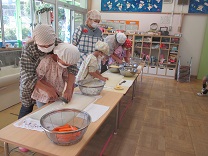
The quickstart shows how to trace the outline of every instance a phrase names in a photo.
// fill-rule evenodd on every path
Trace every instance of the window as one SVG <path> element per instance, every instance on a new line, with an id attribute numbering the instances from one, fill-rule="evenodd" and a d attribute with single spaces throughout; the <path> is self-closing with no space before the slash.
<path id="1" fill-rule="evenodd" d="M 84 16 L 87 12 L 87 0 L 58 0 L 58 9 L 55 5 L 56 0 L 0 0 L 0 4 L 3 6 L 0 5 L 0 12 L 2 16 L 0 28 L 0 48 L 5 46 L 14 47 L 21 47 L 32 35 L 32 30 L 37 23 L 45 23 L 45 21 L 53 26 L 56 31 L 58 37 L 65 42 L 71 42 L 71 37 L 73 33 L 75 28 L 80 25 L 84 23 Z M 40 11 L 42 8 L 47 10 L 45 11 L 50 13 L 50 17 L 44 15 L 36 14 L 35 15 L 36 11 Z M 59 19 L 54 19 L 57 17 Z M 57 28 L 55 29 L 55 25 Z"/>
<path id="2" fill-rule="evenodd" d="M 58 35 L 61 40 L 65 42 L 70 42 L 70 35 L 71 37 L 70 30 L 70 10 L 62 7 L 59 7 L 58 10 Z"/>
<path id="3" fill-rule="evenodd" d="M 54 13 L 55 7 L 53 4 L 41 2 L 40 1 L 36 1 L 35 4 L 35 11 L 36 9 L 34 23 L 35 24 L 39 23 L 44 24 L 52 24 L 54 28 L 54 18 L 51 17 L 54 17 Z"/>
<path id="4" fill-rule="evenodd" d="M 77 13 L 75 11 L 74 18 L 74 26 L 75 28 L 82 24 L 83 24 L 83 19 L 84 21 L 83 17 L 84 19 L 83 14 Z"/>
<path id="5" fill-rule="evenodd" d="M 5 42 L 7 43 L 10 42 L 11 44 L 17 41 L 17 34 L 16 31 L 17 33 L 16 25 L 17 23 L 16 10 L 17 12 L 16 7 L 16 3 L 17 2 L 13 1 L 2 0 L 3 17 L 4 31 Z"/>
<path id="6" fill-rule="evenodd" d="M 87 9 L 87 0 L 60 0 L 58 1 L 64 2 L 68 4 L 77 6 L 83 8 Z"/>
<path id="7" fill-rule="evenodd" d="M 31 37 L 32 26 L 31 25 L 32 23 L 31 18 L 30 5 L 30 1 L 21 0 L 20 3 L 21 19 L 22 40 L 23 41 L 25 42 L 27 39 Z"/>

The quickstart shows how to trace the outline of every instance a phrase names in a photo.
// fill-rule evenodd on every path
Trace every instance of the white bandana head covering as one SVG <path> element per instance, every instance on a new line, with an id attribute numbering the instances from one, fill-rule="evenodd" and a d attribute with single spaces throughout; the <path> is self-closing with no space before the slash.
<path id="1" fill-rule="evenodd" d="M 97 10 L 90 10 L 89 12 L 88 10 L 87 17 L 88 18 L 95 20 L 101 20 L 101 15 L 99 11 Z"/>
<path id="2" fill-rule="evenodd" d="M 36 44 L 41 45 L 49 45 L 55 43 L 55 41 L 56 37 L 55 32 L 52 26 L 45 24 L 39 24 L 41 25 L 37 25 L 34 29 L 33 32 L 32 37 Z"/>
<path id="3" fill-rule="evenodd" d="M 102 52 L 107 55 L 109 54 L 109 47 L 107 43 L 100 41 L 98 41 L 95 45 L 95 50 L 101 51 Z"/>
<path id="4" fill-rule="evenodd" d="M 119 42 L 117 43 L 124 44 L 127 38 L 125 34 L 123 33 L 117 33 L 116 36 L 116 40 Z"/>
<path id="5" fill-rule="evenodd" d="M 54 49 L 54 54 L 55 54 L 64 62 L 71 65 L 77 64 L 77 63 L 80 58 L 80 53 L 77 47 L 72 44 L 66 43 L 59 43 L 58 46 L 57 45 Z"/>

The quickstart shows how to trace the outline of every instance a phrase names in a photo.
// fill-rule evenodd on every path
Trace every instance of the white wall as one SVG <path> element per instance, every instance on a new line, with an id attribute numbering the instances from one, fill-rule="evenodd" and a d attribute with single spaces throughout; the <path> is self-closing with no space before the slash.
<path id="1" fill-rule="evenodd" d="M 181 15 L 178 13 L 187 13 L 188 11 L 188 5 L 177 5 L 177 0 L 173 0 L 173 4 L 163 4 L 162 13 L 163 14 L 159 13 L 154 14 L 150 13 L 115 13 L 101 12 L 102 18 L 102 19 L 113 20 L 137 20 L 140 22 L 139 27 L 139 31 L 148 31 L 150 28 L 150 24 L 153 23 L 157 23 L 159 28 L 160 27 L 165 26 L 170 26 L 170 22 L 167 24 L 162 24 L 161 22 L 161 18 L 163 17 L 167 17 L 171 20 L 171 11 L 174 10 L 174 13 L 173 18 L 172 27 L 172 31 L 170 31 L 170 35 L 172 35 L 176 33 L 178 33 L 178 29 L 181 25 L 181 21 L 183 24 L 182 25 L 182 37 L 180 45 L 181 64 L 183 65 L 187 65 L 187 61 L 189 61 L 191 56 L 192 58 L 193 56 L 192 69 L 192 75 L 197 75 L 202 47 L 204 37 L 206 22 L 207 19 L 208 21 L 208 16 L 204 15 L 191 15 L 185 14 L 183 19 Z M 101 0 L 92 0 L 92 4 L 91 9 L 96 9 L 100 11 L 101 7 Z M 182 21 L 180 20 L 182 19 L 184 20 Z"/>
<path id="2" fill-rule="evenodd" d="M 189 61 L 191 57 L 193 58 L 192 63 L 192 75 L 197 75 L 200 61 L 200 59 L 202 48 L 204 37 L 205 30 L 206 26 L 206 20 L 208 20 L 208 17 L 206 16 L 186 15 L 183 22 L 184 22 L 182 30 L 183 36 L 181 40 L 180 49 L 181 60 L 183 65 L 187 65 L 187 61 Z"/>

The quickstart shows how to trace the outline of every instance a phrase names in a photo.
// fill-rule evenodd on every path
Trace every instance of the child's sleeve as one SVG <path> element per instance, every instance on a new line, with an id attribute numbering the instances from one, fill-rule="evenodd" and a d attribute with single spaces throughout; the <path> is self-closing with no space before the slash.
<path id="1" fill-rule="evenodd" d="M 68 72 L 69 71 L 65 70 L 63 72 L 63 78 L 64 82 L 68 82 Z"/>
<path id="2" fill-rule="evenodd" d="M 120 46 L 116 49 L 115 49 L 114 53 L 116 54 L 120 54 L 124 51 L 123 50 L 122 46 Z"/>
<path id="3" fill-rule="evenodd" d="M 98 71 L 98 63 L 97 59 L 91 59 L 88 65 L 89 71 L 90 72 L 96 72 L 97 69 Z"/>

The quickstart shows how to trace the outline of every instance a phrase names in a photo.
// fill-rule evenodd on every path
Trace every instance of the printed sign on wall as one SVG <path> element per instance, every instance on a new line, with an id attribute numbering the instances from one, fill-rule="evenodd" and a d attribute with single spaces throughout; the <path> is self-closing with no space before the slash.
<path id="1" fill-rule="evenodd" d="M 112 12 L 161 12 L 162 8 L 162 0 L 101 0 L 101 11 Z"/>
<path id="2" fill-rule="evenodd" d="M 189 11 L 189 13 L 195 13 L 204 14 L 208 14 L 208 0 L 190 0 Z"/>

